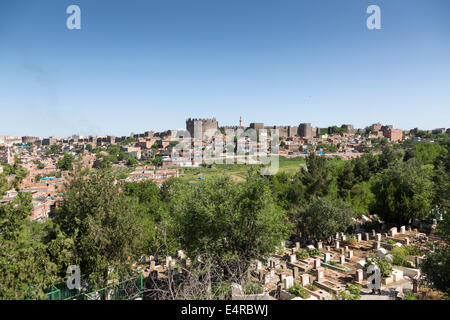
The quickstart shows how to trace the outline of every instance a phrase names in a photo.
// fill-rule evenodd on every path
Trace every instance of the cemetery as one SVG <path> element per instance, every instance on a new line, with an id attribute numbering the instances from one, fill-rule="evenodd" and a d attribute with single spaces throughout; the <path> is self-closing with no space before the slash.
<path id="1" fill-rule="evenodd" d="M 421 272 L 418 267 L 425 251 L 430 249 L 424 245 L 428 237 L 416 229 L 403 227 L 394 227 L 384 232 L 367 232 L 357 226 L 355 234 L 340 233 L 325 243 L 300 238 L 297 242 L 282 242 L 277 250 L 268 258 L 262 258 L 253 262 L 248 273 L 250 285 L 233 283 L 230 288 L 230 298 L 234 300 L 264 300 L 268 299 L 291 300 L 370 299 L 401 299 L 405 297 L 404 292 L 419 293 Z M 189 268 L 190 260 L 186 259 L 183 251 L 179 250 L 176 256 L 159 257 L 152 256 L 142 261 L 146 267 L 137 266 L 146 279 L 154 283 L 170 279 L 175 283 Z M 368 268 L 373 264 L 379 267 L 381 276 L 379 290 L 372 290 L 370 286 L 372 282 Z"/>

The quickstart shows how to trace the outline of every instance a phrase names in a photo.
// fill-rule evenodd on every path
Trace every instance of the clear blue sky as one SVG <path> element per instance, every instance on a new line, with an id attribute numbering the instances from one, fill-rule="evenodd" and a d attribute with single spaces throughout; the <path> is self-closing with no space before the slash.
<path id="1" fill-rule="evenodd" d="M 450 0 L 160 0 L 0 0 L 0 135 L 68 136 L 75 133 L 127 135 L 131 132 L 184 128 L 187 117 L 216 117 L 220 125 L 237 125 L 241 115 L 246 125 L 252 122 L 292 126 L 305 121 L 321 127 L 349 122 L 360 128 L 378 121 L 403 129 L 450 127 Z M 371 3 L 381 7 L 382 30 L 369 31 L 366 27 L 366 9 Z M 66 29 L 66 8 L 73 3 L 81 7 L 82 30 Z"/>

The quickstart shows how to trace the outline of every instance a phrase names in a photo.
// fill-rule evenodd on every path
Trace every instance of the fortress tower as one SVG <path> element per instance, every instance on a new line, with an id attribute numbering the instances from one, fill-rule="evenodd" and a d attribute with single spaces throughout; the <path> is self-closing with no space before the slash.
<path id="1" fill-rule="evenodd" d="M 194 133 L 195 131 L 194 129 L 196 125 L 199 126 L 201 125 L 202 132 L 203 134 L 208 130 L 218 130 L 218 122 L 216 118 L 208 119 L 194 119 L 190 118 L 186 120 L 186 130 L 190 133 L 191 137 L 194 137 Z M 196 138 L 200 138 L 202 137 L 198 137 Z"/>

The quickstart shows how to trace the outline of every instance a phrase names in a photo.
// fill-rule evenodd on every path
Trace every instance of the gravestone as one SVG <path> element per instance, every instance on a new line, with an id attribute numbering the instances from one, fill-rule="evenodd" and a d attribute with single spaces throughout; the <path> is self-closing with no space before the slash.
<path id="1" fill-rule="evenodd" d="M 392 238 L 393 237 L 397 234 L 397 227 L 394 227 L 389 230 L 389 234 Z"/>
<path id="2" fill-rule="evenodd" d="M 321 266 L 321 262 L 320 258 L 316 258 L 315 260 L 314 258 L 314 269 L 319 269 Z"/>
<path id="3" fill-rule="evenodd" d="M 264 270 L 259 270 L 259 279 L 262 283 L 263 282 L 265 273 Z"/>
<path id="4" fill-rule="evenodd" d="M 381 233 L 377 233 L 375 237 L 375 241 L 381 241 Z"/>
<path id="5" fill-rule="evenodd" d="M 364 275 L 364 273 L 363 269 L 357 269 L 355 273 L 355 281 L 359 283 L 362 283 Z"/>
<path id="6" fill-rule="evenodd" d="M 408 245 L 410 244 L 410 240 L 407 236 L 405 239 L 405 244 Z"/>
<path id="7" fill-rule="evenodd" d="M 346 241 L 346 235 L 342 235 L 341 239 L 342 241 Z"/>
<path id="8" fill-rule="evenodd" d="M 336 249 L 339 249 L 340 244 L 339 241 L 336 241 L 335 246 Z"/>
<path id="9" fill-rule="evenodd" d="M 169 267 L 172 260 L 172 257 L 171 256 L 167 256 L 166 259 L 166 267 Z"/>
<path id="10" fill-rule="evenodd" d="M 345 252 L 348 252 L 349 250 L 349 246 L 345 246 Z"/>
<path id="11" fill-rule="evenodd" d="M 295 263 L 296 261 L 296 256 L 297 255 L 293 254 L 291 255 L 290 256 L 290 263 Z"/>
<path id="12" fill-rule="evenodd" d="M 419 283 L 418 279 L 413 279 L 413 285 L 412 292 L 414 293 L 418 293 L 419 291 Z"/>
<path id="13" fill-rule="evenodd" d="M 339 261 L 341 265 L 344 265 L 345 263 L 345 256 L 343 255 L 341 255 Z"/>
<path id="14" fill-rule="evenodd" d="M 320 269 L 315 270 L 315 275 L 317 282 L 320 282 L 324 280 L 324 269 L 322 268 L 318 268 Z"/>
<path id="15" fill-rule="evenodd" d="M 375 237 L 376 233 L 376 232 L 373 228 L 372 230 L 372 236 Z"/>
<path id="16" fill-rule="evenodd" d="M 361 233 L 358 233 L 357 236 L 357 242 L 360 243 L 362 239 L 362 237 Z"/>
<path id="17" fill-rule="evenodd" d="M 356 269 L 364 269 L 365 265 L 366 265 L 366 261 L 365 260 L 361 260 L 357 262 Z"/>
<path id="18" fill-rule="evenodd" d="M 296 245 L 296 249 L 300 249 L 300 242 L 296 242 L 295 245 Z"/>
<path id="19" fill-rule="evenodd" d="M 323 245 L 323 244 L 320 240 L 317 244 L 317 249 L 320 250 L 322 249 Z"/>
<path id="20" fill-rule="evenodd" d="M 374 241 L 373 243 L 373 247 L 376 251 L 377 250 L 381 248 L 381 244 L 380 241 Z"/>
<path id="21" fill-rule="evenodd" d="M 156 265 L 155 259 L 154 261 L 153 259 L 150 263 L 150 269 L 153 270 L 155 269 Z"/>
<path id="22" fill-rule="evenodd" d="M 179 250 L 178 249 L 177 254 L 180 259 L 184 259 L 186 256 L 183 250 Z"/>
<path id="23" fill-rule="evenodd" d="M 348 258 L 349 260 L 352 259 L 353 255 L 353 250 L 349 250 L 348 253 Z"/>
<path id="24" fill-rule="evenodd" d="M 376 257 L 383 258 L 385 257 L 387 253 L 386 249 L 382 248 L 380 248 L 379 250 L 378 248 L 376 255 L 378 256 Z"/>
<path id="25" fill-rule="evenodd" d="M 331 260 L 331 254 L 329 253 L 324 253 L 324 262 L 327 263 Z"/>
<path id="26" fill-rule="evenodd" d="M 302 274 L 301 277 L 301 285 L 304 287 L 310 283 L 310 281 L 309 274 Z"/>
<path id="27" fill-rule="evenodd" d="M 400 229 L 400 234 L 405 234 L 406 233 L 406 229 L 405 226 L 401 226 Z"/>
<path id="28" fill-rule="evenodd" d="M 256 266 L 256 270 L 258 271 L 262 269 L 262 263 L 259 261 L 257 261 Z"/>
<path id="29" fill-rule="evenodd" d="M 370 240 L 369 233 L 365 233 L 364 235 L 365 237 L 365 241 L 369 241 Z"/>
<path id="30" fill-rule="evenodd" d="M 272 269 L 270 271 L 270 276 L 273 277 L 275 276 L 275 271 L 276 270 Z"/>
<path id="31" fill-rule="evenodd" d="M 284 286 L 286 290 L 290 290 L 288 289 L 291 288 L 294 284 L 294 278 L 291 276 L 287 276 L 286 278 L 285 276 L 284 282 Z"/>
<path id="32" fill-rule="evenodd" d="M 293 270 L 293 276 L 295 280 L 297 278 L 299 274 L 299 270 L 298 267 L 294 267 Z"/>

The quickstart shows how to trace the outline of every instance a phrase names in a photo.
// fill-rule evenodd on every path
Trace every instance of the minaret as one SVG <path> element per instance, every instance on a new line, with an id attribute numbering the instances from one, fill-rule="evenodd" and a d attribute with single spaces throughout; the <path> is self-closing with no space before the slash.
<path id="1" fill-rule="evenodd" d="M 7 164 L 13 164 L 13 159 L 12 155 L 10 151 L 10 147 L 8 145 L 7 150 L 7 156 L 6 160 Z"/>
<path id="2" fill-rule="evenodd" d="M 240 116 L 240 119 L 239 126 L 242 127 L 242 116 Z"/>

